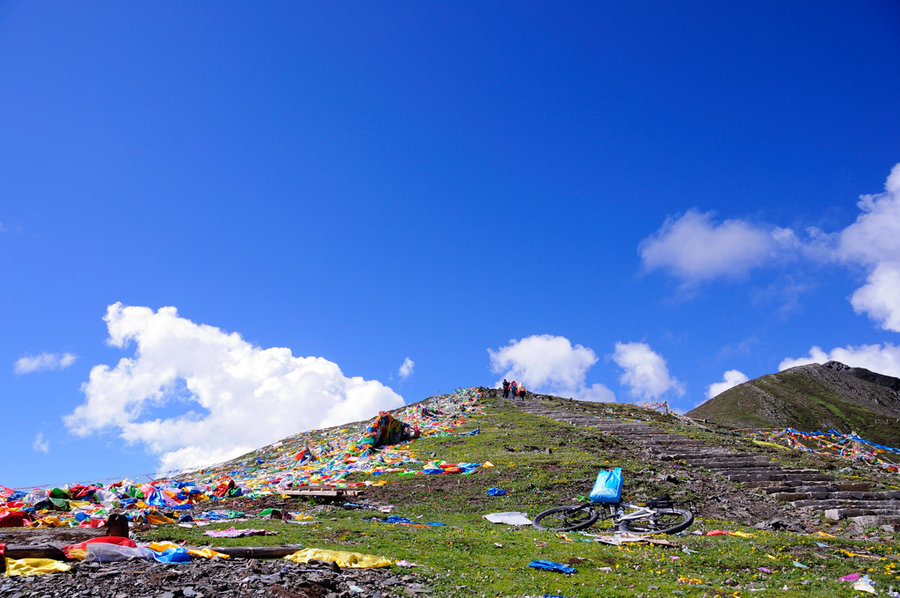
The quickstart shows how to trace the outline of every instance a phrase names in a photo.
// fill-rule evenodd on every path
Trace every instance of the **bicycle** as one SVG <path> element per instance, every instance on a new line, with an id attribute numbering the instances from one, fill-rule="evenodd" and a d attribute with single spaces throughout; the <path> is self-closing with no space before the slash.
<path id="1" fill-rule="evenodd" d="M 693 523 L 694 516 L 690 510 L 677 506 L 667 497 L 649 500 L 646 506 L 642 506 L 620 502 L 609 503 L 586 502 L 579 505 L 554 507 L 543 512 L 534 517 L 532 524 L 536 529 L 554 531 L 573 531 L 587 528 L 595 524 L 598 520 L 607 521 L 621 531 L 639 535 L 672 534 L 685 530 Z M 607 512 L 602 518 L 598 509 L 604 507 Z"/>

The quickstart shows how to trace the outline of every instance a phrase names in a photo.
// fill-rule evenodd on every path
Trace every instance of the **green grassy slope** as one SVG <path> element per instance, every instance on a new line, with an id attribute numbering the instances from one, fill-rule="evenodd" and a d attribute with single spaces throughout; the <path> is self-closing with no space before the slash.
<path id="1" fill-rule="evenodd" d="M 362 500 L 395 507 L 392 514 L 420 522 L 441 522 L 443 526 L 414 527 L 367 520 L 382 513 L 371 510 L 344 509 L 296 499 L 283 499 L 283 508 L 313 514 L 314 524 L 304 525 L 254 519 L 242 522 L 229 521 L 213 527 L 265 527 L 277 535 L 229 540 L 204 537 L 202 529 L 162 525 L 141 533 L 154 539 L 184 541 L 194 545 L 280 545 L 289 544 L 377 554 L 422 565 L 412 569 L 395 568 L 398 575 L 411 574 L 434 589 L 435 596 L 582 596 L 689 595 L 730 596 L 767 588 L 781 596 L 823 596 L 850 595 L 849 584 L 837 578 L 852 572 L 866 572 L 881 590 L 900 583 L 896 570 L 899 541 L 865 540 L 781 532 L 761 532 L 723 515 L 726 491 L 746 495 L 742 489 L 671 462 L 651 462 L 618 438 L 525 413 L 502 401 L 490 398 L 484 400 L 484 415 L 472 419 L 467 428 L 480 427 L 481 433 L 471 436 L 430 437 L 414 441 L 410 446 L 423 459 L 494 463 L 472 475 L 404 476 L 385 474 L 370 480 L 383 485 L 369 487 Z M 561 534 L 490 524 L 481 516 L 490 512 L 522 511 L 531 516 L 551 506 L 571 503 L 589 492 L 598 468 L 622 466 L 625 474 L 625 499 L 640 500 L 664 492 L 695 502 L 698 519 L 689 531 L 705 532 L 721 528 L 740 535 L 701 536 L 688 534 L 669 538 L 673 546 L 641 545 L 618 547 L 595 542 L 592 537 L 576 533 Z M 656 425 L 688 433 L 675 419 L 627 405 L 569 404 L 591 413 L 648 419 Z M 530 561 L 539 559 L 569 564 L 578 572 L 567 575 L 528 568 Z M 732 445 L 744 442 L 738 437 L 697 430 L 707 439 Z M 252 515 L 263 505 L 242 498 L 232 505 Z M 384 588 L 387 596 L 404 596 L 402 585 Z M 490 486 L 508 490 L 506 496 L 488 496 Z"/>

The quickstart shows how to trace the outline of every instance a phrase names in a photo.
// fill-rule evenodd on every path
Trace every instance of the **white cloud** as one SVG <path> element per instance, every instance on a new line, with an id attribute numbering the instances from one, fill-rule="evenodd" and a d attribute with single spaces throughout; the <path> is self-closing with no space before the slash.
<path id="1" fill-rule="evenodd" d="M 14 369 L 17 374 L 23 374 L 43 371 L 64 369 L 72 365 L 77 358 L 74 354 L 68 353 L 42 353 L 35 356 L 26 355 L 15 362 Z"/>
<path id="2" fill-rule="evenodd" d="M 50 448 L 49 441 L 45 440 L 42 432 L 39 432 L 36 436 L 33 442 L 32 447 L 35 451 L 44 453 L 48 453 Z"/>
<path id="3" fill-rule="evenodd" d="M 867 313 L 870 318 L 880 323 L 883 329 L 900 333 L 900 263 L 885 262 L 880 264 L 870 273 L 864 286 L 855 291 L 851 298 L 851 303 L 856 313 Z"/>
<path id="4" fill-rule="evenodd" d="M 821 347 L 815 346 L 811 347 L 809 356 L 796 358 L 786 358 L 779 365 L 779 371 L 798 366 L 814 363 L 824 363 L 828 361 L 837 361 L 853 367 L 860 367 L 882 374 L 896 377 L 900 377 L 900 347 L 889 343 L 884 344 L 864 345 L 856 347 L 851 346 L 835 348 L 826 353 Z"/>
<path id="5" fill-rule="evenodd" d="M 162 470 L 187 468 L 225 460 L 298 432 L 372 417 L 378 410 L 402 407 L 404 399 L 379 382 L 344 376 L 337 364 L 318 357 L 294 357 L 288 348 L 259 348 L 243 340 L 240 335 L 178 317 L 175 307 L 164 307 L 155 312 L 147 307 L 110 305 L 105 316 L 111 345 L 123 349 L 134 342 L 134 356 L 121 359 L 115 367 L 100 364 L 92 368 L 88 382 L 83 385 L 86 401 L 63 419 L 70 431 L 83 436 L 113 428 L 129 443 L 142 443 L 159 458 Z M 148 416 L 149 409 L 191 408 L 187 413 L 158 417 Z"/>
<path id="6" fill-rule="evenodd" d="M 696 282 L 723 276 L 730 277 L 741 275 L 775 257 L 780 249 L 798 246 L 799 242 L 793 230 L 777 228 L 766 229 L 743 220 L 726 220 L 719 224 L 712 222 L 712 213 L 702 213 L 693 209 L 678 218 L 669 218 L 657 232 L 640 243 L 639 250 L 643 265 L 648 270 L 665 269 L 686 282 Z"/>
<path id="7" fill-rule="evenodd" d="M 748 377 L 742 372 L 738 370 L 727 370 L 723 376 L 723 381 L 711 384 L 707 387 L 706 394 L 707 399 L 710 399 L 733 387 L 748 381 Z"/>
<path id="8" fill-rule="evenodd" d="M 727 220 L 721 223 L 714 222 L 710 213 L 702 213 L 694 209 L 677 218 L 669 218 L 657 232 L 641 242 L 638 249 L 645 270 L 664 269 L 688 284 L 719 277 L 734 277 L 771 262 L 797 256 L 818 262 L 835 262 L 863 267 L 866 273 L 866 282 L 852 294 L 851 303 L 856 313 L 865 314 L 886 330 L 900 332 L 900 162 L 892 168 L 886 180 L 883 193 L 860 196 L 858 203 L 860 213 L 855 222 L 839 232 L 829 233 L 814 227 L 807 228 L 802 241 L 792 229 L 760 226 L 745 220 Z M 804 285 L 799 285 L 788 292 L 805 291 Z"/>
<path id="9" fill-rule="evenodd" d="M 631 396 L 647 399 L 657 398 L 672 390 L 680 397 L 684 394 L 683 384 L 669 374 L 665 360 L 645 343 L 626 343 L 617 342 L 612 359 L 625 371 L 620 378 L 620 383 L 628 387 Z"/>
<path id="10" fill-rule="evenodd" d="M 858 289 L 851 298 L 851 303 L 856 313 L 864 313 L 880 324 L 883 329 L 900 333 L 900 162 L 893 167 L 885 183 L 885 193 L 861 196 L 857 205 L 862 212 L 855 222 L 840 233 L 836 257 L 841 261 L 860 264 L 869 271 L 865 285 Z"/>
<path id="11" fill-rule="evenodd" d="M 531 391 L 585 400 L 609 402 L 615 401 L 615 396 L 607 387 L 598 383 L 589 387 L 585 386 L 586 373 L 598 360 L 596 354 L 589 348 L 578 345 L 573 346 L 566 337 L 546 335 L 535 335 L 518 340 L 512 339 L 509 344 L 495 351 L 488 348 L 492 371 L 499 374 L 504 378 L 522 383 Z"/>
<path id="12" fill-rule="evenodd" d="M 414 370 L 415 362 L 408 357 L 406 357 L 403 362 L 399 369 L 398 374 L 401 379 L 405 379 L 409 378 L 412 374 Z"/>

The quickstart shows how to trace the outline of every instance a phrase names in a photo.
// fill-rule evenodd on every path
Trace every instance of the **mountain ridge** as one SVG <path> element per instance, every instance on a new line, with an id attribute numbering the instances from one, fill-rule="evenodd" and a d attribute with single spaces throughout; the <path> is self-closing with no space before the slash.
<path id="1" fill-rule="evenodd" d="M 834 429 L 843 433 L 854 433 L 868 440 L 895 447 L 900 445 L 900 379 L 834 361 L 821 364 L 808 364 L 765 375 L 741 384 L 723 392 L 688 412 L 687 416 L 735 428 L 793 428 L 804 431 L 816 431 Z"/>

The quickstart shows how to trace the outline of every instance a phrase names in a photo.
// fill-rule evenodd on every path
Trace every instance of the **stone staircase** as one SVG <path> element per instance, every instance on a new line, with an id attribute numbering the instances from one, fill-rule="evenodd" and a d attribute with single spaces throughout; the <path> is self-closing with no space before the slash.
<path id="1" fill-rule="evenodd" d="M 661 460 L 682 462 L 693 467 L 701 467 L 747 487 L 756 489 L 776 500 L 786 502 L 799 509 L 817 512 L 832 520 L 850 519 L 863 526 L 887 525 L 900 528 L 900 491 L 872 491 L 870 483 L 838 481 L 833 476 L 814 469 L 805 469 L 782 466 L 778 461 L 757 453 L 732 451 L 721 447 L 711 446 L 700 440 L 665 432 L 643 422 L 627 422 L 550 407 L 538 401 L 527 400 L 513 402 L 524 411 L 575 425 L 591 427 L 647 450 Z"/>

